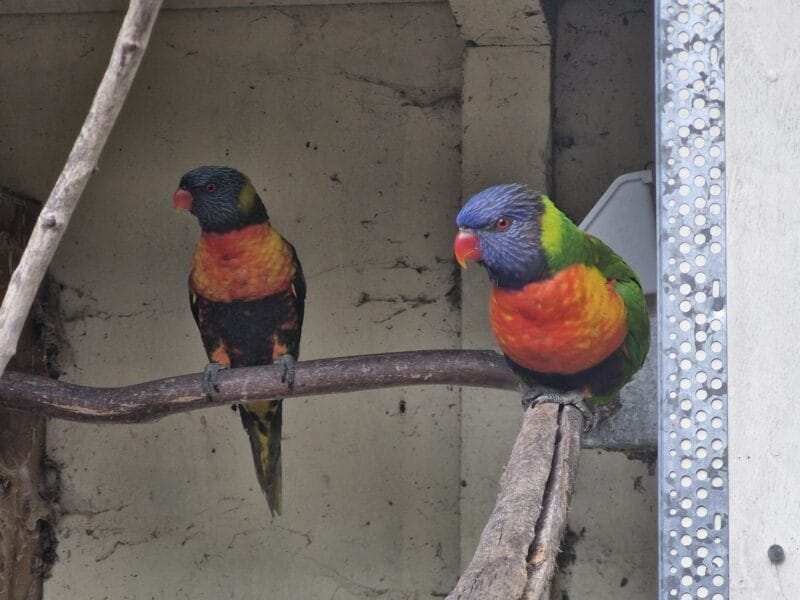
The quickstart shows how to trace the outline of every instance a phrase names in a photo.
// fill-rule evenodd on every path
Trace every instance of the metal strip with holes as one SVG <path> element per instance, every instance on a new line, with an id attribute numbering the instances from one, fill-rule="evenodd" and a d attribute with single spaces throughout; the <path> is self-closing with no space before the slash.
<path id="1" fill-rule="evenodd" d="M 724 142 L 724 0 L 657 0 L 655 13 L 656 143 L 656 186 L 659 241 L 659 340 L 656 350 L 659 354 L 659 598 L 663 600 L 729 599 L 726 341 L 726 306 Z"/>

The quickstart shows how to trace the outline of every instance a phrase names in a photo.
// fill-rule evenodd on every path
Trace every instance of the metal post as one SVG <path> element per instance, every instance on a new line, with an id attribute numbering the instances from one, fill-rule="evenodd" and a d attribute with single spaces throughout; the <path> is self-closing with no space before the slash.
<path id="1" fill-rule="evenodd" d="M 663 600 L 728 600 L 728 482 L 727 435 L 725 213 L 724 154 L 724 0 L 657 0 L 655 13 L 656 73 L 656 181 L 659 240 L 659 385 L 660 417 L 659 440 L 659 598 Z"/>

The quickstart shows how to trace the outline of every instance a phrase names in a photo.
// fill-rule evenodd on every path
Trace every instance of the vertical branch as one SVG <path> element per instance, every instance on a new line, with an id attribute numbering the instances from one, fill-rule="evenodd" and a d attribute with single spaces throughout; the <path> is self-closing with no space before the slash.
<path id="1" fill-rule="evenodd" d="M 555 562 L 566 521 L 567 507 L 574 483 L 583 424 L 583 416 L 572 406 L 560 407 L 554 404 L 540 404 L 526 411 L 522 427 L 501 480 L 496 505 L 483 531 L 474 557 L 447 600 L 546 600 L 555 568 Z"/>
<path id="2" fill-rule="evenodd" d="M 539 404 L 525 411 L 522 426 L 514 446 L 507 466 L 500 480 L 500 489 L 494 509 L 483 531 L 474 557 L 447 600 L 516 600 L 521 597 L 527 582 L 527 559 L 534 537 L 549 479 L 557 440 L 559 407 L 554 404 Z"/>
<path id="3" fill-rule="evenodd" d="M 0 415 L 2 426 L 0 430 L 0 598 L 11 600 L 15 599 L 38 600 L 42 597 L 42 581 L 48 571 L 52 557 L 52 543 L 51 510 L 41 493 L 45 479 L 43 469 L 45 434 L 45 418 L 3 411 Z"/>
<path id="4" fill-rule="evenodd" d="M 565 405 L 560 416 L 559 437 L 553 460 L 553 465 L 541 517 L 537 525 L 535 537 L 528 562 L 528 580 L 522 600 L 547 600 L 556 566 L 556 559 L 560 549 L 560 543 L 566 526 L 568 505 L 574 486 L 581 442 L 581 433 L 583 425 L 583 417 L 574 407 Z"/>
<path id="5" fill-rule="evenodd" d="M 42 583 L 54 558 L 53 519 L 46 482 L 44 462 L 46 419 L 42 416 L 0 409 L 0 599 L 40 600 L 42 593 Z M 13 265 L 19 261 L 39 206 L 0 190 L 0 289 L 5 287 L 10 278 Z M 43 374 L 46 370 L 46 350 L 40 332 L 28 322 L 23 330 L 19 343 L 20 350 L 11 363 L 14 369 L 28 373 Z"/>
<path id="6" fill-rule="evenodd" d="M 109 63 L 95 96 L 89 112 L 61 173 L 48 199 L 39 216 L 21 260 L 11 279 L 0 309 L 0 376 L 4 372 L 17 347 L 24 324 L 40 285 L 87 183 L 98 162 L 100 155 L 132 84 L 148 43 L 162 0 L 132 0 L 121 27 Z"/>

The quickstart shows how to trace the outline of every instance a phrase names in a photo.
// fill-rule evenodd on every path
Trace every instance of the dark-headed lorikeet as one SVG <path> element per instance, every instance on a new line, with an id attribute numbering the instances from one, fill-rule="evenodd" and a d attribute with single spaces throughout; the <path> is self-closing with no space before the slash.
<path id="1" fill-rule="evenodd" d="M 581 230 L 546 197 L 519 184 L 490 187 L 470 198 L 457 216 L 458 233 L 453 246 L 457 260 L 465 268 L 467 260 L 479 261 L 486 269 L 493 284 L 490 306 L 490 321 L 493 332 L 510 365 L 528 388 L 523 398 L 524 403 L 547 401 L 574 404 L 592 421 L 584 400 L 596 406 L 607 403 L 644 363 L 649 347 L 649 322 L 645 299 L 639 280 L 630 267 L 603 242 Z M 543 393 L 542 385 L 553 391 Z"/>
<path id="2" fill-rule="evenodd" d="M 190 211 L 199 221 L 201 235 L 194 254 L 189 280 L 190 306 L 211 364 L 206 368 L 204 381 L 206 392 L 213 395 L 218 368 L 266 365 L 281 361 L 284 365 L 284 378 L 291 386 L 294 362 L 298 357 L 306 291 L 302 269 L 295 250 L 271 224 L 265 206 L 248 178 L 232 168 L 206 166 L 192 170 L 183 176 L 173 198 L 174 206 Z M 281 454 L 282 400 L 251 403 L 238 407 L 243 425 L 248 433 L 258 479 L 273 514 L 281 510 Z"/>

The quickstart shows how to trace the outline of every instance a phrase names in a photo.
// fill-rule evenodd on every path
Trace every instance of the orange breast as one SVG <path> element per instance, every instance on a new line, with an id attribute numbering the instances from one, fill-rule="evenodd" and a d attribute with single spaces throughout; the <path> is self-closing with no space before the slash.
<path id="1" fill-rule="evenodd" d="M 530 284 L 519 290 L 494 289 L 490 305 L 490 318 L 492 327 L 502 351 L 521 366 L 544 373 L 573 374 L 595 366 L 615 351 L 622 343 L 627 331 L 625 306 L 622 299 L 598 269 L 581 265 L 573 265 L 547 280 Z"/>
<path id="2" fill-rule="evenodd" d="M 292 252 L 285 240 L 267 223 L 249 226 L 233 232 L 221 234 L 203 233 L 194 255 L 190 281 L 193 291 L 211 301 L 224 302 L 235 300 L 254 300 L 286 290 L 291 284 L 295 271 Z"/>

